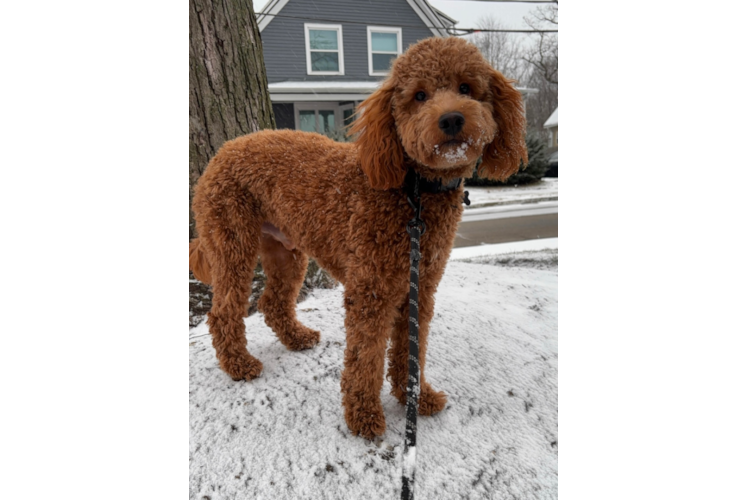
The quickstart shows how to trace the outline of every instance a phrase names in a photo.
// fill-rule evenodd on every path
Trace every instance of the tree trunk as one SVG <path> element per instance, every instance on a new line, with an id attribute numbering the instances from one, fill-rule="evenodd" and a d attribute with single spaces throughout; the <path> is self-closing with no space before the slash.
<path id="1" fill-rule="evenodd" d="M 189 84 L 190 88 L 189 115 L 189 146 L 190 210 L 189 217 L 190 239 L 196 237 L 194 218 L 191 208 L 194 186 L 210 160 L 225 141 L 266 128 L 276 128 L 269 94 L 260 34 L 251 0 L 190 0 L 189 34 L 190 38 L 189 58 L 190 62 Z"/>

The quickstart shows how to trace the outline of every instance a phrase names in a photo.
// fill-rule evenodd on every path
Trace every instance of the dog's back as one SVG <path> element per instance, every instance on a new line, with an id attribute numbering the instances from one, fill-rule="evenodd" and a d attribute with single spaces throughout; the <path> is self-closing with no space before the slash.
<path id="1" fill-rule="evenodd" d="M 350 206 L 368 190 L 365 177 L 358 164 L 355 147 L 352 143 L 339 143 L 319 134 L 299 131 L 281 130 L 253 133 L 225 143 L 212 160 L 196 186 L 193 206 L 199 237 L 190 243 L 190 268 L 198 279 L 206 283 L 211 283 L 211 245 L 203 239 L 218 211 L 224 213 L 232 208 L 237 210 L 233 217 L 244 218 L 244 223 L 269 223 L 278 228 L 299 248 L 316 259 L 342 282 L 344 265 L 338 257 L 347 253 L 344 248 L 350 215 Z"/>

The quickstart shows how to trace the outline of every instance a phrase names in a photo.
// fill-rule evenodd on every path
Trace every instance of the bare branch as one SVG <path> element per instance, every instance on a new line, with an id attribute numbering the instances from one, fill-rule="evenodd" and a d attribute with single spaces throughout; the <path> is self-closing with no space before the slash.
<path id="1" fill-rule="evenodd" d="M 529 68 L 527 87 L 538 89 L 537 93 L 528 96 L 526 102 L 526 115 L 529 129 L 544 133 L 543 125 L 547 119 L 558 106 L 558 35 L 554 33 L 538 33 L 532 36 L 533 40 L 531 44 L 525 48 L 521 57 Z M 558 29 L 558 4 L 552 4 L 535 7 L 524 19 L 528 26 L 536 30 L 552 28 Z"/>
<path id="2" fill-rule="evenodd" d="M 522 81 L 527 77 L 528 65 L 522 58 L 523 52 L 521 38 L 515 35 L 504 32 L 483 32 L 473 35 L 471 40 L 481 51 L 490 64 L 504 75 L 515 80 Z M 478 27 L 483 30 L 498 30 L 503 28 L 502 23 L 490 14 L 479 19 Z"/>

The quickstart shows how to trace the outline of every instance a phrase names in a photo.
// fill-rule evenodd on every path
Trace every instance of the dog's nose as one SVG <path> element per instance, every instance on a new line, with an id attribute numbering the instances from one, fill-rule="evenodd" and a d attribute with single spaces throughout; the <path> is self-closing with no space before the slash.
<path id="1" fill-rule="evenodd" d="M 442 115 L 439 119 L 439 127 L 446 135 L 454 136 L 458 134 L 463 128 L 465 121 L 464 115 L 458 112 L 452 112 Z"/>

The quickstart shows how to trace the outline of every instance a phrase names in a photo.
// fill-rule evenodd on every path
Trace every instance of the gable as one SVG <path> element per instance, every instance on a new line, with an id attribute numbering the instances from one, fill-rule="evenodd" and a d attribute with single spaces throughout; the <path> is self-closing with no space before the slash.
<path id="1" fill-rule="evenodd" d="M 371 76 L 369 66 L 369 52 L 367 28 L 373 27 L 388 28 L 401 28 L 401 44 L 403 52 L 410 45 L 420 40 L 435 36 L 448 36 L 442 20 L 424 0 L 378 0 L 374 2 L 355 2 L 348 0 L 270 0 L 257 19 L 261 26 L 264 57 L 269 83 L 288 81 L 380 81 L 382 76 Z M 307 47 L 305 24 L 332 25 L 340 27 L 341 35 L 340 44 L 344 60 L 340 64 L 341 74 L 308 74 Z"/>
<path id="2" fill-rule="evenodd" d="M 457 23 L 456 21 L 442 12 L 434 8 L 425 0 L 395 0 L 399 2 L 406 2 L 422 22 L 426 28 L 430 30 L 434 36 L 439 36 L 444 37 L 449 36 L 447 29 Z M 290 0 L 270 0 L 260 12 L 256 14 L 259 28 L 261 33 L 278 15 L 289 15 L 288 13 L 280 14 L 284 7 L 288 4 Z M 323 2 L 318 1 L 309 6 L 309 11 L 314 15 L 320 16 L 318 4 Z M 344 4 L 352 4 L 344 0 L 336 0 L 331 2 L 337 6 Z M 346 20 L 356 20 L 366 18 L 360 14 Z M 361 7 L 365 7 L 365 5 L 360 3 L 356 3 L 356 11 L 362 11 Z M 383 8 L 387 8 L 379 4 L 386 2 L 378 2 L 376 7 Z M 339 8 L 334 11 L 339 12 Z M 317 14 L 312 12 L 316 10 Z"/>

